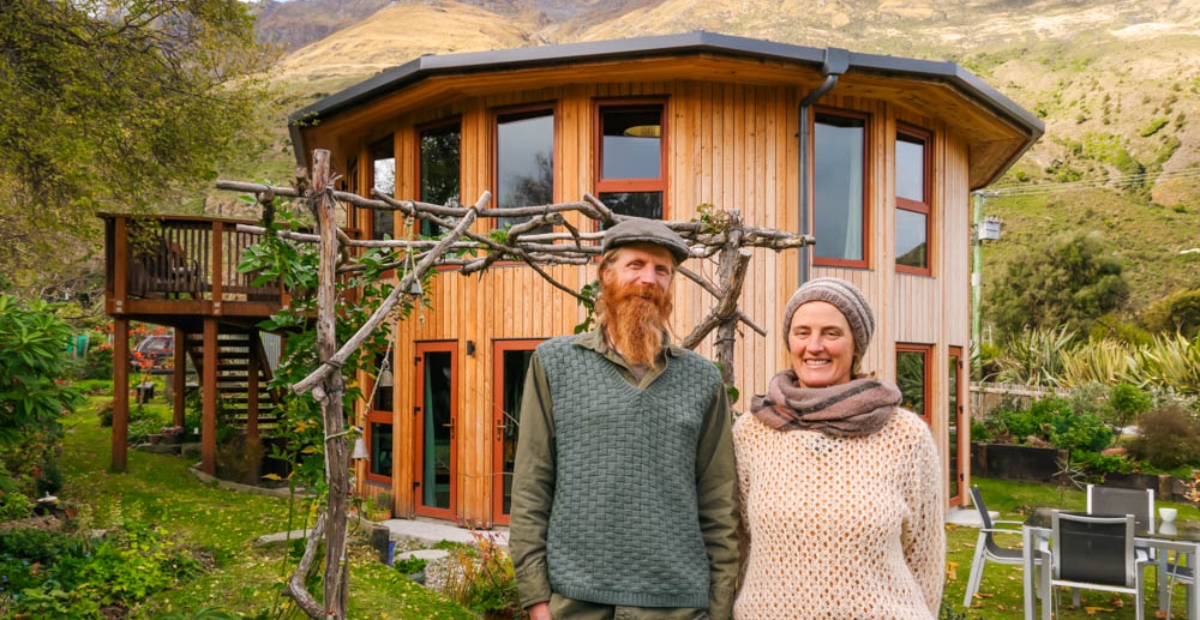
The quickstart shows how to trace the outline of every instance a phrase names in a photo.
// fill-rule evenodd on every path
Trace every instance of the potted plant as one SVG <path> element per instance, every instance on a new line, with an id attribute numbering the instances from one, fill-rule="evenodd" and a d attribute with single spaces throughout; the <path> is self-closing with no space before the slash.
<path id="1" fill-rule="evenodd" d="M 370 501 L 371 520 L 376 522 L 386 520 L 392 518 L 393 495 L 388 492 L 382 492 L 373 496 Z"/>
<path id="2" fill-rule="evenodd" d="M 399 572 L 406 575 L 409 579 L 419 584 L 424 585 L 426 577 L 425 569 L 428 563 L 426 559 L 412 556 L 395 560 L 393 567 Z"/>

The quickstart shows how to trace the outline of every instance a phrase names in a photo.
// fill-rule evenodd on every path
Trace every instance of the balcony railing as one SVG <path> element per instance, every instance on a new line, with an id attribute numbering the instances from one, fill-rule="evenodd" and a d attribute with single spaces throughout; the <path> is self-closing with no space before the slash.
<path id="1" fill-rule="evenodd" d="M 232 303 L 260 303 L 277 306 L 283 302 L 282 282 L 273 281 L 255 285 L 256 274 L 239 272 L 237 268 L 246 249 L 259 241 L 259 236 L 236 231 L 237 224 L 254 222 L 183 216 L 140 216 L 102 214 L 106 229 L 106 292 L 116 314 L 130 312 L 139 300 L 163 300 L 201 302 L 214 314 L 219 314 Z M 160 304 L 140 304 L 144 307 L 167 307 Z"/>

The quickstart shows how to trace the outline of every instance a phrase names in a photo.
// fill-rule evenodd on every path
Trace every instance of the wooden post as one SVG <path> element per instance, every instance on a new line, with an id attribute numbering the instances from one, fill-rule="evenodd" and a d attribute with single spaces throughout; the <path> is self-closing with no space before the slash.
<path id="1" fill-rule="evenodd" d="M 201 469 L 206 474 L 215 475 L 217 391 L 217 366 L 219 357 L 218 344 L 218 327 L 216 318 L 207 316 L 204 320 L 203 343 L 203 366 L 201 379 L 202 391 Z"/>
<path id="2" fill-rule="evenodd" d="M 187 343 L 186 334 L 182 328 L 174 328 L 174 366 L 172 379 L 174 392 L 173 407 L 173 426 L 182 427 L 185 422 L 185 407 Z"/>
<path id="3" fill-rule="evenodd" d="M 224 269 L 224 242 L 222 233 L 224 225 L 223 221 L 217 220 L 212 223 L 212 270 L 211 293 L 212 314 L 219 317 L 222 313 L 223 283 Z"/>
<path id="4" fill-rule="evenodd" d="M 718 270 L 723 296 L 718 305 L 716 315 L 720 321 L 717 331 L 715 346 L 716 360 L 720 365 L 723 382 L 728 386 L 733 385 L 736 380 L 735 358 L 736 328 L 738 324 L 737 309 L 737 301 L 740 297 L 750 253 L 741 249 L 741 237 L 742 219 L 739 211 L 729 211 L 728 216 L 729 220 L 729 239 L 719 254 L 719 265 Z"/>
<path id="5" fill-rule="evenodd" d="M 123 473 L 127 468 L 128 427 L 129 419 L 129 375 L 130 361 L 128 320 L 118 316 L 114 321 L 113 338 L 114 336 L 113 362 L 114 366 L 112 443 L 111 470 Z"/>
<path id="6" fill-rule="evenodd" d="M 326 537 L 326 564 L 324 578 L 324 606 L 329 620 L 342 620 L 346 618 L 349 594 L 348 564 L 346 557 L 346 525 L 349 467 L 343 404 L 344 378 L 340 370 L 326 374 L 321 386 L 324 393 L 317 399 L 322 401 L 325 437 L 326 475 L 329 489 Z M 336 338 L 336 263 L 338 255 L 336 204 L 328 193 L 330 177 L 330 151 L 318 149 L 313 154 L 312 194 L 317 200 L 315 206 L 320 243 L 320 258 L 318 291 L 317 346 L 320 358 L 324 362 L 334 357 L 338 349 Z"/>

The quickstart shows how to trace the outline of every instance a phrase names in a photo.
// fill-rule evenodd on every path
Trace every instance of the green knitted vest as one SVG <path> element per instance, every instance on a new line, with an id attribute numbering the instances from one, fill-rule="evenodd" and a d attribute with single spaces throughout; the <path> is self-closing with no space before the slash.
<path id="1" fill-rule="evenodd" d="M 616 367 L 597 352 L 574 344 L 572 336 L 549 340 L 536 349 L 550 384 L 557 446 L 555 494 L 547 534 L 547 563 L 552 590 L 569 598 L 605 604 L 641 607 L 707 607 L 710 580 L 707 554 L 698 523 L 696 488 L 696 450 L 704 417 L 721 382 L 715 365 L 692 353 L 668 358 L 668 367 L 646 390 L 640 390 L 621 377 Z"/>

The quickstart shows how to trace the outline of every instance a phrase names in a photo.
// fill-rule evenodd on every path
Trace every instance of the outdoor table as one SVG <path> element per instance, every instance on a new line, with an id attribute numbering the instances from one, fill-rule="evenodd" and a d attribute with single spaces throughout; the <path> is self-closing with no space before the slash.
<path id="1" fill-rule="evenodd" d="M 1200 522 L 1177 520 L 1173 523 L 1159 524 L 1158 530 L 1152 534 L 1141 528 L 1135 531 L 1135 546 L 1162 550 L 1158 557 L 1159 575 L 1157 581 L 1159 601 L 1163 601 L 1166 594 L 1166 580 L 1167 551 L 1174 551 L 1187 557 L 1187 566 L 1196 567 L 1196 559 L 1200 550 Z M 1036 553 L 1049 553 L 1038 549 L 1038 541 L 1049 540 L 1051 535 L 1053 507 L 1039 507 L 1032 512 L 1023 525 L 1024 613 L 1025 620 L 1033 620 L 1035 616 L 1035 589 L 1033 573 Z M 1191 620 L 1200 620 L 1200 595 L 1188 598 L 1187 617 Z M 1043 592 L 1043 618 L 1050 619 L 1050 592 Z M 1043 564 L 1043 570 L 1051 570 L 1048 559 Z"/>

